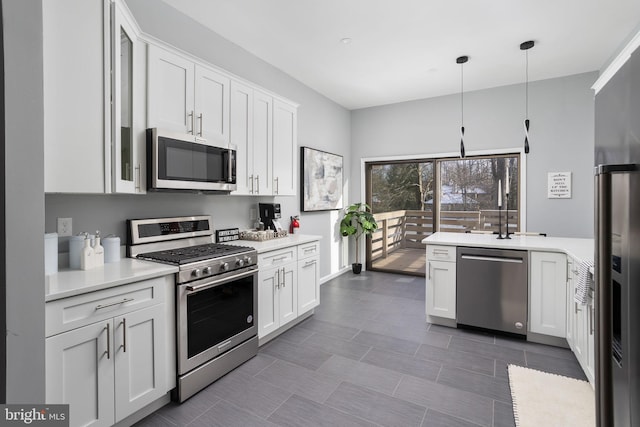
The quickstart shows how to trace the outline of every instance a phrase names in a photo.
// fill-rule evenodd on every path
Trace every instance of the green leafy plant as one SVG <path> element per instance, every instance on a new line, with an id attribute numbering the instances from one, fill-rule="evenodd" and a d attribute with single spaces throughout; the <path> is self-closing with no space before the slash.
<path id="1" fill-rule="evenodd" d="M 345 214 L 340 223 L 340 232 L 342 236 L 353 236 L 355 240 L 356 260 L 356 264 L 360 264 L 359 238 L 363 235 L 370 235 L 377 230 L 378 226 L 372 213 L 371 212 L 371 207 L 364 203 L 355 203 L 345 209 Z"/>

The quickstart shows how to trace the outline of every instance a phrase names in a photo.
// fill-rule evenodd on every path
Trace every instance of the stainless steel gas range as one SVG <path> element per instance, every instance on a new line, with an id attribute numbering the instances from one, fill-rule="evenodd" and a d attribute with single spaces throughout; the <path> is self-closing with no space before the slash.
<path id="1" fill-rule="evenodd" d="M 254 248 L 213 243 L 211 216 L 200 216 L 127 220 L 127 256 L 136 258 L 175 265 L 179 267 L 176 282 L 177 389 L 174 398 L 182 402 L 257 354 L 258 347 L 257 328 L 257 253 Z"/>

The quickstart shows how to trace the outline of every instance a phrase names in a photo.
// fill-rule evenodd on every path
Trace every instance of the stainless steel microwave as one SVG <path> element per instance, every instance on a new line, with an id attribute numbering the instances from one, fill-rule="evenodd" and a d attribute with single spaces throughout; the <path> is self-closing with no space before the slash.
<path id="1" fill-rule="evenodd" d="M 228 147 L 222 147 L 211 145 L 193 135 L 178 133 L 150 127 L 147 131 L 147 186 L 150 191 L 177 190 L 228 192 L 236 190 L 236 150 Z"/>

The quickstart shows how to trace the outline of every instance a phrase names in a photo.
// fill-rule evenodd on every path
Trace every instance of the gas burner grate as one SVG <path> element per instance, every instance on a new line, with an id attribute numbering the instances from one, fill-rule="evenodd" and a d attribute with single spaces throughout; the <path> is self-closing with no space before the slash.
<path id="1" fill-rule="evenodd" d="M 219 244 L 211 243 L 213 244 L 207 244 L 192 246 L 139 254 L 136 258 L 155 261 L 177 265 L 181 265 L 211 259 L 213 259 L 229 255 L 239 254 L 255 250 L 250 247 Z"/>

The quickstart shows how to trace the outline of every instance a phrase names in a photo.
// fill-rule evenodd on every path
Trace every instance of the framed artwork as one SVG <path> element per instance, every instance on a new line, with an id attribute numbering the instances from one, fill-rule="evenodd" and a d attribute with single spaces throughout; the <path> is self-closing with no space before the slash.
<path id="1" fill-rule="evenodd" d="M 314 211 L 334 210 L 343 208 L 343 157 L 339 155 L 333 154 L 307 147 L 301 147 L 301 210 L 305 212 Z"/>

